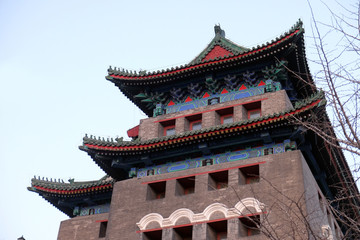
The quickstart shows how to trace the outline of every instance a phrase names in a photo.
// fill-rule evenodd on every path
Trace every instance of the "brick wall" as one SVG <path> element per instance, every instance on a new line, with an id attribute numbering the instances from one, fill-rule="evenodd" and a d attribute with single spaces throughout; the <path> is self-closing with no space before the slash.
<path id="1" fill-rule="evenodd" d="M 58 240 L 81 240 L 85 239 L 89 240 L 106 239 L 104 238 L 99 238 L 100 226 L 102 220 L 108 220 L 108 213 L 103 214 L 99 214 L 86 216 L 80 216 L 67 220 L 61 222 L 58 236 Z"/>
<path id="2" fill-rule="evenodd" d="M 247 112 L 243 105 L 247 103 L 261 100 L 261 114 L 262 116 L 283 111 L 292 108 L 292 105 L 285 90 L 280 90 L 282 91 L 273 92 L 246 98 L 208 106 L 174 113 L 163 115 L 153 118 L 144 119 L 140 121 L 139 136 L 142 140 L 146 140 L 156 138 L 163 136 L 163 132 L 162 121 L 169 119 L 175 119 L 176 123 L 176 133 L 180 133 L 189 130 L 188 122 L 185 117 L 196 114 L 200 112 L 202 113 L 202 127 L 204 128 L 214 126 L 220 124 L 220 117 L 216 110 L 219 109 L 234 106 L 233 110 L 234 116 L 234 121 L 247 120 Z"/>
<path id="3" fill-rule="evenodd" d="M 178 172 L 145 177 L 141 179 L 135 178 L 115 183 L 109 219 L 107 239 L 142 239 L 142 234 L 136 224 L 141 218 L 150 213 L 157 213 L 167 219 L 175 210 L 182 208 L 188 208 L 196 214 L 203 212 L 206 207 L 214 203 L 222 203 L 229 207 L 234 207 L 239 200 L 249 197 L 254 197 L 267 206 L 266 211 L 269 212 L 268 218 L 270 223 L 277 228 L 277 234 L 285 236 L 290 228 L 287 214 L 282 207 L 286 206 L 290 203 L 288 199 L 293 199 L 300 203 L 302 211 L 307 212 L 304 196 L 303 159 L 301 151 L 293 151 L 275 155 L 271 155 L 235 162 L 209 166 Z M 266 161 L 260 165 L 260 181 L 256 183 L 244 185 L 239 184 L 239 166 Z M 228 183 L 229 187 L 217 190 L 209 189 L 209 173 L 220 169 L 228 169 Z M 181 196 L 176 195 L 176 190 L 177 178 L 197 174 L 195 178 L 195 193 Z M 166 181 L 166 192 L 164 199 L 147 200 L 148 182 L 162 180 Z M 229 239 L 238 239 L 239 225 L 239 219 L 228 221 L 229 236 Z M 172 233 L 172 229 L 165 228 L 162 233 L 166 236 Z M 206 229 L 206 223 L 202 223 L 202 226 L 194 225 L 194 229 Z M 148 228 L 160 228 L 158 224 L 153 225 L 149 224 Z M 261 236 L 254 237 L 250 239 L 262 239 Z M 294 209 L 294 213 L 298 213 L 300 209 Z M 206 239 L 203 237 L 195 239 Z M 305 229 L 299 229 L 300 232 Z M 277 204 L 281 206 L 274 206 Z"/>
<path id="4" fill-rule="evenodd" d="M 181 208 L 189 209 L 195 214 L 201 213 L 210 205 L 214 203 L 221 203 L 232 209 L 241 199 L 252 197 L 265 204 L 264 210 L 266 217 L 265 226 L 269 226 L 280 239 L 302 239 L 307 233 L 305 226 L 301 222 L 295 224 L 291 219 L 297 219 L 300 213 L 310 219 L 315 231 L 320 233 L 322 225 L 327 223 L 326 210 L 319 210 L 320 206 L 317 196 L 318 192 L 318 187 L 315 180 L 300 151 L 298 150 L 274 155 L 270 155 L 217 165 L 206 166 L 188 170 L 120 181 L 115 183 L 110 210 L 109 214 L 103 214 L 77 217 L 61 222 L 58 239 L 63 240 L 92 239 L 99 239 L 100 220 L 108 219 L 106 240 L 120 239 L 124 240 L 145 239 L 137 224 L 146 214 L 155 213 L 160 214 L 163 218 L 167 218 L 175 211 Z M 205 240 L 209 230 L 207 221 L 193 224 L 186 218 L 180 218 L 175 225 L 190 224 L 193 229 L 193 239 Z M 259 163 L 260 181 L 249 184 L 244 184 L 239 168 Z M 164 198 L 151 200 L 148 199 L 149 184 L 155 181 L 166 181 L 166 192 Z M 195 192 L 187 195 L 179 195 L 177 179 L 184 177 L 192 176 L 195 175 Z M 209 187 L 210 182 L 209 175 L 220 171 L 228 171 L 228 187 L 219 189 Z M 243 231 L 240 218 L 227 219 L 228 240 L 240 239 Z M 162 230 L 163 239 L 172 239 L 174 235 L 173 227 L 162 228 L 157 222 L 151 222 L 145 229 L 158 229 Z M 216 212 L 210 216 L 210 220 L 216 220 L 224 218 L 224 213 Z M 264 239 L 262 234 L 253 236 L 248 239 Z M 248 209 L 245 213 L 251 213 L 252 209 Z M 334 227 L 336 223 L 329 224 Z M 295 225 L 297 231 L 293 231 Z"/>

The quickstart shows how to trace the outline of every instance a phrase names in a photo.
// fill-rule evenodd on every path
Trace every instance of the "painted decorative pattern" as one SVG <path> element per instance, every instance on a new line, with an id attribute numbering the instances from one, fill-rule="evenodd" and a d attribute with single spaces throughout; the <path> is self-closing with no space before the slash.
<path id="1" fill-rule="evenodd" d="M 219 102 L 221 103 L 235 100 L 263 94 L 266 88 L 265 83 L 264 85 L 253 87 L 248 86 L 248 87 L 242 90 L 237 90 L 226 93 L 220 93 L 212 94 L 207 97 L 199 99 L 190 99 L 192 100 L 187 102 L 181 103 L 176 103 L 176 104 L 164 107 L 166 114 L 183 111 L 196 108 L 203 107 L 208 105 L 208 100 L 215 98 L 219 98 Z M 275 82 L 270 80 L 264 80 L 265 82 L 269 82 L 273 85 L 274 89 L 279 90 L 281 89 L 281 85 L 279 82 Z"/>
<path id="2" fill-rule="evenodd" d="M 205 156 L 193 159 L 190 159 L 173 163 L 169 163 L 161 165 L 131 170 L 131 176 L 136 176 L 139 178 L 144 177 L 150 175 L 155 175 L 185 170 L 204 166 L 209 165 L 238 161 L 250 158 L 258 157 L 271 154 L 277 154 L 282 153 L 289 150 L 296 150 L 296 143 L 286 139 L 283 143 L 274 144 L 269 144 L 259 147 L 236 151 L 213 155 Z M 138 172 L 135 174 L 133 173 Z"/>
<path id="3" fill-rule="evenodd" d="M 110 204 L 105 204 L 101 205 L 85 207 L 77 208 L 74 209 L 74 213 L 77 211 L 78 214 L 74 214 L 75 215 L 84 216 L 91 215 L 95 214 L 108 213 L 110 209 Z"/>
<path id="4" fill-rule="evenodd" d="M 221 103 L 239 99 L 262 94 L 264 93 L 265 86 L 260 86 L 260 87 L 245 89 L 247 90 L 235 91 L 223 94 L 219 93 L 217 94 L 213 94 L 206 98 L 200 99 L 196 99 L 192 101 L 183 103 L 178 103 L 174 105 L 165 107 L 166 114 L 183 111 L 196 108 L 203 107 L 208 105 L 208 100 L 214 98 L 219 98 Z"/>

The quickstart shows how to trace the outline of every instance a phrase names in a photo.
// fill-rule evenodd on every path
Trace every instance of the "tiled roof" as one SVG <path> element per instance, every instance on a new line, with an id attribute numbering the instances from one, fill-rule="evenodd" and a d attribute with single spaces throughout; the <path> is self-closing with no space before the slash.
<path id="1" fill-rule="evenodd" d="M 249 51 L 249 49 L 238 45 L 225 38 L 225 32 L 219 27 L 221 26 L 215 26 L 215 36 L 211 42 L 208 45 L 195 59 L 190 62 L 190 64 L 194 64 L 202 62 L 206 62 L 212 60 L 216 58 L 225 58 L 231 56 L 237 55 L 244 52 Z"/>
<path id="2" fill-rule="evenodd" d="M 222 37 L 215 38 L 203 52 L 187 65 L 182 65 L 178 67 L 154 72 L 150 72 L 142 71 L 138 73 L 118 68 L 120 69 L 110 67 L 108 70 L 108 74 L 107 79 L 115 83 L 116 81 L 137 80 L 148 80 L 149 83 L 153 83 L 156 80 L 167 78 L 172 78 L 183 73 L 188 74 L 194 71 L 203 70 L 208 67 L 212 67 L 222 65 L 227 63 L 232 64 L 238 61 L 246 63 L 247 62 L 263 58 L 264 55 L 272 55 L 279 51 L 284 49 L 284 45 L 281 49 L 277 49 L 281 44 L 290 40 L 299 34 L 303 33 L 302 22 L 299 20 L 290 30 L 279 37 L 265 44 L 249 49 L 241 47 Z M 224 49 L 232 53 L 233 54 L 220 56 L 214 59 L 212 58 L 204 59 L 211 51 L 215 46 L 219 46 Z"/>
<path id="3" fill-rule="evenodd" d="M 102 178 L 100 180 L 92 181 L 76 182 L 69 179 L 70 183 L 65 183 L 62 181 L 51 181 L 38 178 L 34 177 L 31 181 L 31 187 L 28 187 L 28 190 L 39 193 L 40 195 L 43 193 L 49 193 L 59 195 L 69 195 L 90 194 L 95 193 L 101 191 L 106 191 L 111 190 L 115 181 L 112 177 L 106 175 Z"/>
<path id="4" fill-rule="evenodd" d="M 249 129 L 256 128 L 263 125 L 267 125 L 272 123 L 286 120 L 292 116 L 296 115 L 316 107 L 324 105 L 326 101 L 324 98 L 323 92 L 319 92 L 303 100 L 295 103 L 295 107 L 286 111 L 263 116 L 259 118 L 237 122 L 229 124 L 219 125 L 208 128 L 197 130 L 184 132 L 184 133 L 172 135 L 144 141 L 139 140 L 137 141 L 122 141 L 122 139 L 116 139 L 116 141 L 112 140 L 98 139 L 92 136 L 88 137 L 87 134 L 83 139 L 83 144 L 79 149 L 86 151 L 90 150 L 101 151 L 135 151 L 140 152 L 144 150 L 148 150 L 162 147 L 174 144 L 180 144 L 185 142 L 194 141 L 217 135 L 222 135 L 235 132 L 240 132 Z"/>

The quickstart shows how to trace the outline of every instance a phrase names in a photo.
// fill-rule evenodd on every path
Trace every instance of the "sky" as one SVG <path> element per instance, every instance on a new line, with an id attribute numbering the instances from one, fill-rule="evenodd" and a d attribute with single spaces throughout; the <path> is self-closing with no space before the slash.
<path id="1" fill-rule="evenodd" d="M 110 82 L 105 79 L 109 65 L 132 70 L 157 70 L 188 63 L 207 46 L 214 36 L 214 24 L 220 24 L 228 39 L 245 47 L 253 47 L 274 39 L 290 29 L 301 18 L 306 31 L 307 56 L 311 58 L 314 51 L 312 46 L 310 9 L 307 0 L 240 1 L 236 0 L 220 1 L 208 0 L 188 1 L 137 1 L 107 0 L 103 1 L 83 0 L 72 1 L 38 0 L 0 0 L 0 173 L 0 240 L 16 239 L 23 235 L 26 240 L 43 240 L 56 239 L 60 222 L 69 218 L 36 194 L 27 190 L 34 175 L 44 177 L 67 180 L 74 177 L 76 181 L 96 180 L 106 175 L 86 153 L 78 149 L 85 134 L 107 137 L 127 137 L 126 131 L 135 126 L 146 116 L 135 106 Z M 312 7 L 317 18 L 325 23 L 329 18 L 329 12 L 320 0 L 310 0 Z M 354 2 L 341 1 L 349 5 Z"/>

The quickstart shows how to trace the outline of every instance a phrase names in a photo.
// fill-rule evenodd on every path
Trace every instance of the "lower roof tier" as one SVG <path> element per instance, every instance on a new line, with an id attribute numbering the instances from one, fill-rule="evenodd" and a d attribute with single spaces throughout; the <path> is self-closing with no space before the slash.
<path id="1" fill-rule="evenodd" d="M 118 141 L 102 140 L 95 137 L 86 135 L 83 139 L 83 145 L 79 147 L 82 150 L 89 153 L 95 153 L 99 155 L 134 155 L 143 154 L 144 152 L 159 151 L 168 148 L 180 147 L 185 144 L 189 144 L 195 142 L 203 141 L 219 135 L 224 137 L 249 130 L 259 128 L 264 126 L 282 122 L 287 122 L 292 116 L 304 115 L 303 113 L 323 106 L 326 102 L 322 92 L 319 92 L 306 99 L 295 103 L 295 107 L 282 112 L 270 114 L 252 119 L 226 124 L 218 125 L 197 130 L 188 131 L 183 133 L 171 135 L 143 141 L 139 139 L 132 141 L 124 141 L 121 139 L 115 139 Z"/>
<path id="2" fill-rule="evenodd" d="M 50 180 L 38 177 L 39 178 L 34 177 L 31 181 L 31 187 L 28 187 L 28 190 L 37 193 L 61 211 L 70 217 L 76 216 L 76 208 L 101 205 L 110 203 L 113 187 L 115 180 L 107 175 L 99 180 L 82 182 L 75 182 L 74 179 L 70 179 L 68 184 L 62 181 Z"/>

